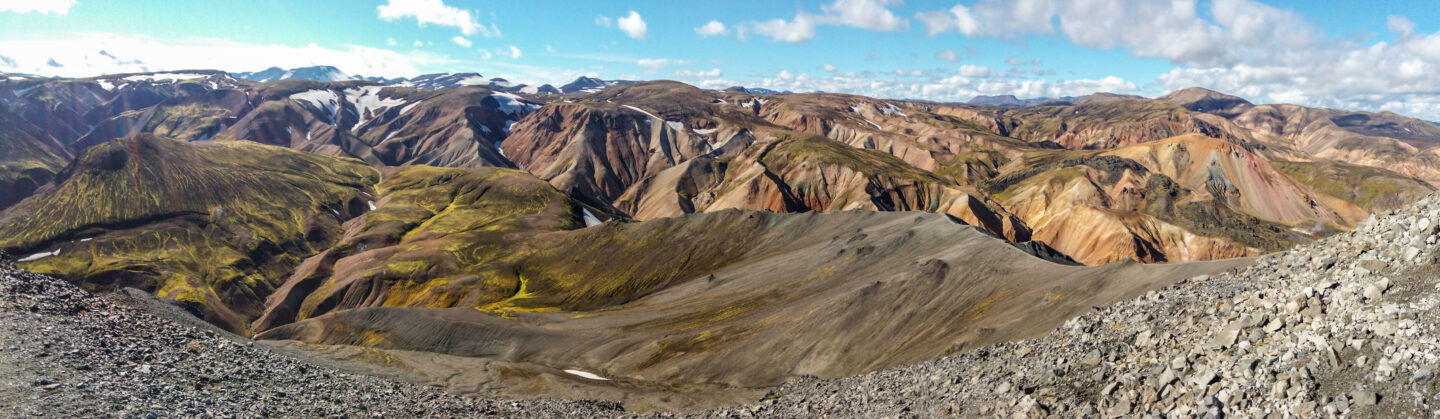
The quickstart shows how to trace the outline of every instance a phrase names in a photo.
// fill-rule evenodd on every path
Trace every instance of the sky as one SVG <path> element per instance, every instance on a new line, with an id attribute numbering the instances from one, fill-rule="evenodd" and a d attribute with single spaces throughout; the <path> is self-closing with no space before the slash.
<path id="1" fill-rule="evenodd" d="M 393 77 L 440 72 L 474 72 L 519 82 L 562 84 L 581 76 L 636 80 L 673 79 L 715 90 L 736 85 L 802 92 L 829 91 L 885 98 L 960 102 L 981 95 L 1014 95 L 1021 98 L 1076 96 L 1099 92 L 1155 96 L 1194 85 L 1240 96 L 1252 101 L 1399 113 L 1440 122 L 1440 16 L 1428 2 L 1387 0 L 1350 1 L 1246 0 L 938 0 L 658 1 L 309 0 L 187 1 L 155 0 L 0 0 L 0 72 L 76 77 L 126 72 L 207 69 L 242 71 L 330 64 L 350 74 Z"/>

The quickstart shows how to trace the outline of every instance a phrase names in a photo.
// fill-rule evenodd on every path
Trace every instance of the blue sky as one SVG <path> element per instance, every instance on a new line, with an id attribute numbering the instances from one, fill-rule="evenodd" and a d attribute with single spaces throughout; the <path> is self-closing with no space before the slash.
<path id="1" fill-rule="evenodd" d="M 709 88 L 743 85 L 798 91 L 838 91 L 884 97 L 964 102 L 977 94 L 1012 94 L 1022 97 L 1052 97 L 1105 91 L 1152 96 L 1196 84 L 1258 101 L 1391 111 L 1440 120 L 1440 17 L 1424 2 L 1386 0 L 1346 2 L 1223 0 L 1017 0 L 914 1 L 884 0 L 575 2 L 544 0 L 508 1 L 427 0 L 196 1 L 0 0 L 0 71 L 63 76 L 88 76 L 115 72 L 215 68 L 234 71 L 327 64 L 353 74 L 403 76 L 434 72 L 475 72 L 530 83 L 564 83 L 580 75 L 633 79 L 676 79 Z"/>

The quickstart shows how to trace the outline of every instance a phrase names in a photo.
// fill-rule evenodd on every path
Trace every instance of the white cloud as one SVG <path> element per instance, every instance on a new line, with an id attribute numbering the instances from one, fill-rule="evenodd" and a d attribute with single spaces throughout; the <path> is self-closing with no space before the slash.
<path id="1" fill-rule="evenodd" d="M 824 13 L 821 19 L 823 23 L 848 26 L 869 30 L 882 31 L 896 31 L 908 28 L 908 22 L 894 15 L 886 6 L 896 6 L 901 4 L 902 0 L 836 0 L 833 4 L 820 6 Z"/>
<path id="2" fill-rule="evenodd" d="M 470 36 L 478 34 L 487 38 L 499 37 L 502 33 L 492 24 L 488 27 L 478 22 L 470 11 L 445 5 L 442 0 L 388 0 L 386 4 L 377 7 L 378 15 L 382 20 L 391 21 L 407 18 L 414 18 L 421 27 L 430 24 L 454 27 L 460 30 L 463 35 Z"/>
<path id="3" fill-rule="evenodd" d="M 395 46 L 397 45 L 397 41 L 395 39 L 391 38 L 387 38 L 386 43 L 390 46 Z"/>
<path id="4" fill-rule="evenodd" d="M 1295 13 L 1248 0 L 1213 0 L 1209 11 L 1213 22 L 1202 17 L 1195 0 L 1156 1 L 1152 0 L 982 0 L 970 5 L 957 5 L 947 10 L 924 12 L 915 15 L 925 25 L 930 36 L 953 31 L 971 37 L 1018 39 L 1028 34 L 1058 34 L 1076 45 L 1100 49 L 1123 48 L 1135 56 L 1161 58 L 1183 65 L 1231 65 L 1250 58 L 1282 55 L 1316 42 L 1320 32 Z"/>
<path id="5" fill-rule="evenodd" d="M 450 39 L 456 45 L 467 48 L 472 46 L 472 42 L 465 38 L 461 36 L 456 36 Z"/>
<path id="6" fill-rule="evenodd" d="M 717 68 L 713 68 L 707 71 L 701 70 L 678 70 L 671 74 L 675 77 L 686 78 L 717 78 L 722 77 L 722 71 Z"/>
<path id="7" fill-rule="evenodd" d="M 76 4 L 76 0 L 0 0 L 0 12 L 30 13 L 66 15 L 72 7 Z"/>
<path id="8" fill-rule="evenodd" d="M 512 59 L 517 59 L 521 58 L 522 54 L 521 50 L 517 46 L 511 45 L 509 47 L 510 55 Z"/>
<path id="9" fill-rule="evenodd" d="M 664 58 L 647 58 L 637 60 L 636 64 L 641 67 L 646 69 L 648 72 L 653 73 L 670 64 L 671 60 Z"/>
<path id="10" fill-rule="evenodd" d="M 554 54 L 558 52 L 557 51 L 552 45 L 546 43 L 545 48 L 546 52 L 550 54 Z"/>
<path id="11" fill-rule="evenodd" d="M 616 26 L 630 37 L 639 40 L 648 40 L 648 35 L 646 22 L 643 19 L 637 12 L 630 10 L 627 16 L 616 18 Z"/>
<path id="12" fill-rule="evenodd" d="M 493 54 L 489 51 L 483 48 L 482 48 L 478 50 L 479 56 L 481 59 L 486 60 L 493 58 Z"/>
<path id="13" fill-rule="evenodd" d="M 774 41 L 801 43 L 811 40 L 815 35 L 815 22 L 812 16 L 801 12 L 792 20 L 774 19 L 749 25 L 749 30 L 761 35 L 769 37 Z"/>
<path id="14" fill-rule="evenodd" d="M 413 47 L 418 48 L 424 46 L 425 44 L 423 41 L 417 40 L 413 42 Z"/>
<path id="15" fill-rule="evenodd" d="M 939 51 L 936 55 L 936 57 L 942 60 L 949 62 L 956 62 L 961 59 L 960 55 L 952 49 L 944 49 L 946 50 Z"/>
<path id="16" fill-rule="evenodd" d="M 209 38 L 158 39 L 144 36 L 90 33 L 39 40 L 10 40 L 5 42 L 3 56 L 10 57 L 9 61 L 0 60 L 0 71 L 66 77 L 87 77 L 106 74 L 195 69 L 217 69 L 231 71 L 257 71 L 273 65 L 286 68 L 320 65 L 332 65 L 347 73 L 371 76 L 412 76 L 420 73 L 419 69 L 449 65 L 455 61 L 445 57 L 422 52 L 402 53 L 386 49 L 352 45 L 331 48 L 310 44 L 299 47 L 275 44 L 256 44 Z M 48 65 L 53 60 L 58 66 Z"/>
<path id="17" fill-rule="evenodd" d="M 826 63 L 822 65 L 822 69 L 826 72 L 834 72 L 838 69 L 835 66 L 829 63 Z"/>
<path id="18" fill-rule="evenodd" d="M 613 22 L 609 17 L 603 16 L 597 16 L 594 20 L 595 24 L 602 27 L 609 28 L 613 26 Z"/>
<path id="19" fill-rule="evenodd" d="M 1387 28 L 1391 31 L 1397 34 L 1399 38 L 1404 39 L 1409 38 L 1414 35 L 1414 31 L 1416 27 L 1414 22 L 1403 16 L 1392 15 L 1387 17 Z"/>
<path id="20" fill-rule="evenodd" d="M 978 78 L 981 77 L 989 77 L 993 73 L 988 67 L 975 65 L 962 65 L 955 73 L 964 77 Z"/>
<path id="21" fill-rule="evenodd" d="M 908 29 L 908 21 L 896 16 L 888 7 L 900 5 L 902 0 L 835 0 L 832 4 L 821 5 L 821 13 L 817 14 L 799 11 L 792 20 L 776 19 L 747 23 L 736 27 L 737 38 L 744 40 L 750 32 L 771 38 L 772 41 L 782 42 L 803 43 L 814 38 L 816 25 L 846 26 L 875 31 L 896 31 Z"/>
<path id="22" fill-rule="evenodd" d="M 782 91 L 808 92 L 819 91 L 855 94 L 881 98 L 929 100 L 947 102 L 966 101 L 978 95 L 997 95 L 1010 94 L 1024 98 L 1082 96 L 1098 92 L 1135 93 L 1140 89 L 1135 83 L 1113 76 L 1097 79 L 1049 81 L 999 78 L 987 78 L 993 73 L 986 67 L 966 65 L 952 75 L 935 74 L 927 77 L 912 77 L 917 74 L 915 70 L 898 70 L 908 78 L 886 78 L 867 73 L 839 73 L 823 76 L 814 76 L 807 73 L 796 74 L 789 71 L 782 71 L 757 82 L 747 82 L 717 78 L 697 81 L 696 85 L 705 88 L 722 88 L 734 85 L 759 87 Z"/>
<path id="23" fill-rule="evenodd" d="M 712 20 L 701 26 L 694 29 L 697 34 L 698 34 L 703 38 L 707 38 L 713 36 L 721 36 L 728 35 L 730 31 L 723 23 L 716 20 Z"/>

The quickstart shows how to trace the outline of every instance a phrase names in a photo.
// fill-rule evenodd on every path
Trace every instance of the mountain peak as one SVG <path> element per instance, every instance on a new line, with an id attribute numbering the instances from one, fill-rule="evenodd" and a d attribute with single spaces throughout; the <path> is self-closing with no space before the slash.
<path id="1" fill-rule="evenodd" d="M 1251 102 L 1239 97 L 1200 87 L 1192 87 L 1172 92 L 1158 98 L 1159 100 L 1176 104 L 1192 111 L 1211 113 L 1224 116 L 1233 116 L 1254 106 Z"/>

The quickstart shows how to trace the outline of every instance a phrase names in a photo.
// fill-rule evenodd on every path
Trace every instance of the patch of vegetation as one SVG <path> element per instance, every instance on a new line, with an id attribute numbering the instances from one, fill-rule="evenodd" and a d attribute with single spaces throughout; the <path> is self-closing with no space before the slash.
<path id="1" fill-rule="evenodd" d="M 874 150 L 854 147 L 823 137 L 811 135 L 792 137 L 788 134 L 781 136 L 778 145 L 763 156 L 761 161 L 774 172 L 781 173 L 798 164 L 809 164 L 832 165 L 847 167 L 859 172 L 874 176 L 884 176 L 928 182 L 939 182 L 943 180 L 932 173 L 917 168 L 890 154 Z"/>
<path id="2" fill-rule="evenodd" d="M 1107 184 L 1113 184 L 1119 181 L 1124 172 L 1128 170 L 1141 175 L 1149 173 L 1148 169 L 1131 159 L 1115 156 L 1103 155 L 1101 156 L 1089 156 L 1065 159 L 1058 162 L 1038 165 L 990 179 L 980 183 L 980 188 L 992 194 L 1001 194 L 1022 181 L 1029 178 L 1052 170 L 1061 169 L 1077 166 L 1088 166 L 1104 172 L 1105 176 L 1100 182 Z"/>
<path id="3" fill-rule="evenodd" d="M 1165 220 L 1180 226 L 1198 235 L 1218 237 L 1223 237 L 1250 247 L 1257 248 L 1267 252 L 1281 251 L 1292 247 L 1295 243 L 1287 226 L 1257 218 L 1248 214 L 1233 210 L 1215 201 L 1182 203 L 1176 206 L 1172 217 Z"/>
<path id="4" fill-rule="evenodd" d="M 1373 212 L 1395 209 L 1409 204 L 1436 189 L 1424 181 L 1385 169 L 1330 161 L 1306 162 L 1276 161 L 1271 164 L 1286 175 L 1323 193 L 1340 198 Z"/>
<path id="5" fill-rule="evenodd" d="M 243 334 L 245 320 L 257 314 L 263 299 L 300 260 L 331 244 L 343 219 L 363 211 L 362 195 L 372 192 L 380 173 L 359 161 L 317 155 L 245 142 L 195 145 L 144 135 L 93 146 L 57 179 L 58 187 L 12 208 L 0 222 L 0 248 L 19 255 L 60 248 L 60 254 L 21 264 L 29 270 L 56 275 L 96 288 L 136 285 L 165 297 L 202 304 L 207 318 Z"/>

